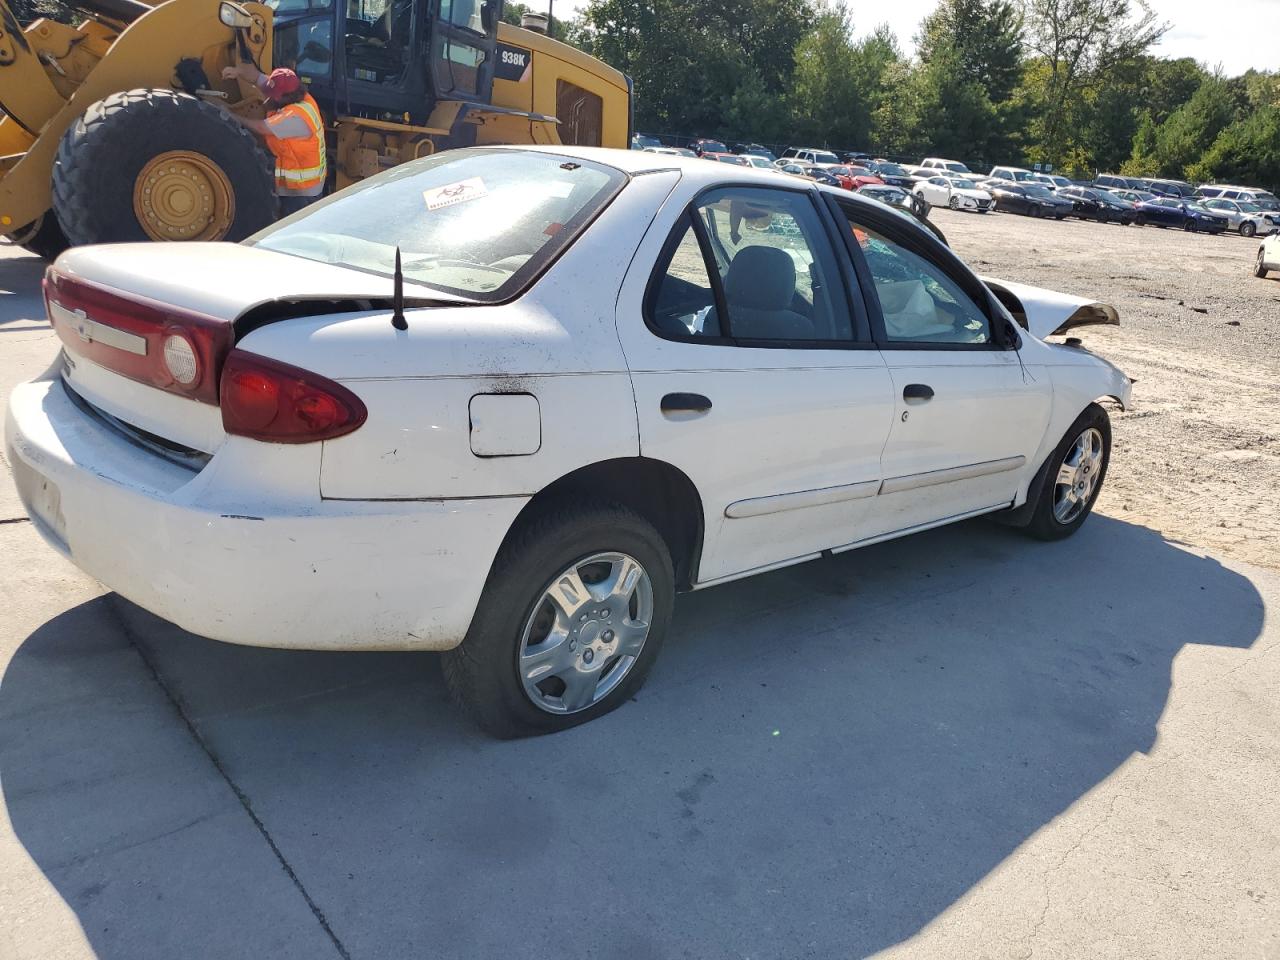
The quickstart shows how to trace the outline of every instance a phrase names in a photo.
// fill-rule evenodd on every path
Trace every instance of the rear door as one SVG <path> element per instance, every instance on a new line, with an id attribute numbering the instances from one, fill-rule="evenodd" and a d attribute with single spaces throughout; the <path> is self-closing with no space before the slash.
<path id="1" fill-rule="evenodd" d="M 837 254 L 835 226 L 813 190 L 727 186 L 702 193 L 689 204 L 665 210 L 654 223 L 634 259 L 619 300 L 617 326 L 634 384 L 642 454 L 675 465 L 693 481 L 703 500 L 705 538 L 697 582 L 704 583 L 810 556 L 863 536 L 880 484 L 880 454 L 887 438 L 894 404 L 888 370 L 871 340 L 861 296 L 849 297 L 855 281 L 848 258 Z"/>
<path id="2" fill-rule="evenodd" d="M 1043 439 L 1050 413 L 1052 390 L 1047 372 L 1024 362 L 1017 349 L 1004 346 L 1003 319 L 984 285 L 945 248 L 922 231 L 884 213 L 832 198 L 833 207 L 841 213 L 851 241 L 848 245 L 865 295 L 873 333 L 887 365 L 893 387 L 894 408 L 891 431 L 881 459 L 884 481 L 869 535 L 899 531 L 1009 506 Z"/>

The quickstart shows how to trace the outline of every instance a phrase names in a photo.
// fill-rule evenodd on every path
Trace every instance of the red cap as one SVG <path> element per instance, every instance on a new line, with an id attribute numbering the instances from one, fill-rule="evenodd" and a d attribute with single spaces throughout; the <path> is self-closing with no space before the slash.
<path id="1" fill-rule="evenodd" d="M 275 100 L 297 91 L 301 86 L 301 81 L 293 70 L 286 68 L 274 69 L 262 85 L 263 92 L 268 98 Z"/>

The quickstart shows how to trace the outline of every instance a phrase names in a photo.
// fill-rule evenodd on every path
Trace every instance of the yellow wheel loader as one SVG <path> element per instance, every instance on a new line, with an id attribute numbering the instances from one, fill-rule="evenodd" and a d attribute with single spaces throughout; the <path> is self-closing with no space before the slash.
<path id="1" fill-rule="evenodd" d="M 451 147 L 505 143 L 562 143 L 624 147 L 630 142 L 630 80 L 607 65 L 538 31 L 500 23 L 502 0 L 271 0 L 267 5 L 226 0 L 166 0 L 152 7 L 134 0 L 70 0 L 79 17 L 76 25 L 43 19 L 21 26 L 4 0 L 0 2 L 0 235 L 48 258 L 71 244 L 145 240 L 239 240 L 270 222 L 276 213 L 272 162 L 257 139 L 228 114 L 262 116 L 263 104 L 254 84 L 222 79 L 222 68 L 248 62 L 267 74 L 275 65 L 294 68 L 320 105 L 326 124 L 333 190 L 389 167 Z"/>

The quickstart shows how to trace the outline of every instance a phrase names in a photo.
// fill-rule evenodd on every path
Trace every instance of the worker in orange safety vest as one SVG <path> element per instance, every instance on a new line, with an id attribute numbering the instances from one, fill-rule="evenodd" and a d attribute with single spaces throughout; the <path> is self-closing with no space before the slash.
<path id="1" fill-rule="evenodd" d="M 288 68 L 275 69 L 268 77 L 248 62 L 235 67 L 223 68 L 223 79 L 241 79 L 255 84 L 266 100 L 267 114 L 265 120 L 245 118 L 233 113 L 233 117 L 253 132 L 263 137 L 275 160 L 275 181 L 282 217 L 301 210 L 324 193 L 327 171 L 326 152 L 323 121 L 317 104 L 305 89 L 296 73 Z"/>

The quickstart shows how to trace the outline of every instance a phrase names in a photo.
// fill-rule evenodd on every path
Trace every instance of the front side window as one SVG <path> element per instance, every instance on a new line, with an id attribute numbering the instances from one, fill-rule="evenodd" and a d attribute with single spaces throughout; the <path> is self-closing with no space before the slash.
<path id="1" fill-rule="evenodd" d="M 406 281 L 478 301 L 499 301 L 521 293 L 551 260 L 572 242 L 583 227 L 622 189 L 627 177 L 616 169 L 576 158 L 518 151 L 456 149 L 398 166 L 364 181 L 254 235 L 246 243 L 282 253 L 391 277 L 398 247 Z"/>
<path id="2" fill-rule="evenodd" d="M 471 31 L 480 34 L 485 34 L 482 13 L 482 0 L 441 0 L 439 17 L 442 21 Z"/>
<path id="3" fill-rule="evenodd" d="M 850 227 L 871 276 L 883 318 L 885 338 L 888 343 L 987 345 L 992 342 L 990 319 L 969 294 L 943 269 L 920 253 L 862 224 L 850 221 Z M 854 217 L 856 211 L 846 210 L 846 214 Z"/>
<path id="4" fill-rule="evenodd" d="M 345 35 L 347 74 L 352 79 L 386 85 L 398 85 L 402 82 L 411 53 L 414 9 L 412 0 L 352 0 L 348 3 Z"/>
<path id="5" fill-rule="evenodd" d="M 278 67 L 289 67 L 302 77 L 310 79 L 327 79 L 331 75 L 333 55 L 332 37 L 333 33 L 332 18 L 302 20 L 276 27 L 273 39 L 273 64 Z"/>
<path id="6" fill-rule="evenodd" d="M 694 206 L 691 218 L 676 229 L 679 236 L 665 263 L 661 263 L 650 303 L 649 322 L 655 331 L 665 336 L 701 338 L 726 336 L 741 344 L 848 342 L 852 337 L 852 326 L 839 269 L 817 212 L 807 194 L 752 188 L 727 188 L 706 193 Z"/>

